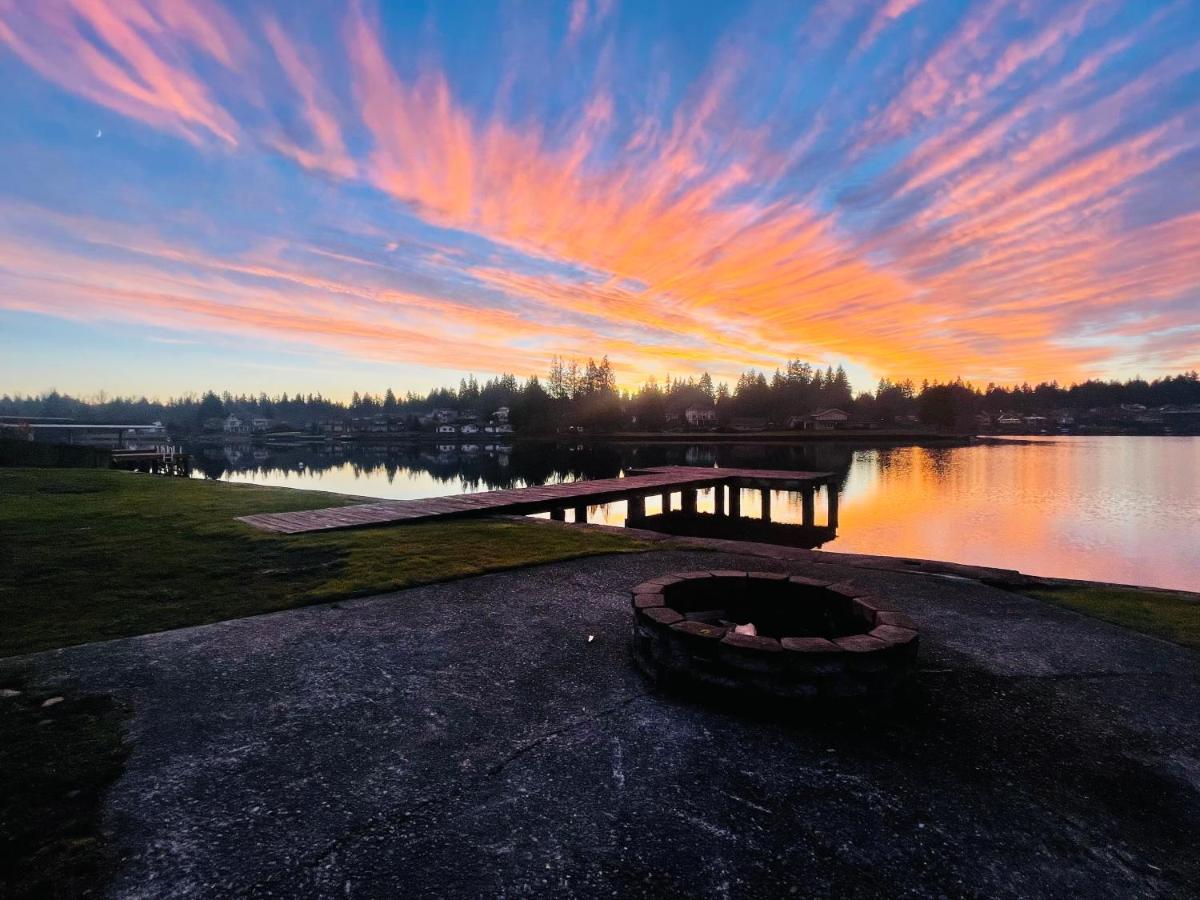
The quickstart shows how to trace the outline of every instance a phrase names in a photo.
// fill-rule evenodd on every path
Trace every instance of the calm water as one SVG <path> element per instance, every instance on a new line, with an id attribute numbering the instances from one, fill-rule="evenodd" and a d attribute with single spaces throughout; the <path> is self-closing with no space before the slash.
<path id="1" fill-rule="evenodd" d="M 839 534 L 824 549 L 940 559 L 1020 569 L 1029 573 L 1200 590 L 1200 437 L 1054 437 L 957 448 L 858 448 L 841 445 L 786 447 L 763 445 L 614 445 L 579 447 L 520 443 L 508 448 L 487 446 L 403 448 L 344 447 L 286 450 L 207 448 L 198 452 L 204 475 L 227 480 L 396 499 L 406 499 L 586 478 L 613 477 L 629 466 L 677 464 L 834 471 L 839 477 L 841 494 Z M 775 492 L 771 517 L 779 522 L 800 522 L 800 495 Z M 589 522 L 624 524 L 624 502 L 589 509 Z M 757 515 L 757 499 L 748 491 L 741 506 L 746 514 Z M 712 497 L 701 494 L 699 510 L 712 511 Z M 818 522 L 822 521 L 825 500 L 818 495 Z M 657 501 L 650 499 L 646 512 L 658 512 Z"/>

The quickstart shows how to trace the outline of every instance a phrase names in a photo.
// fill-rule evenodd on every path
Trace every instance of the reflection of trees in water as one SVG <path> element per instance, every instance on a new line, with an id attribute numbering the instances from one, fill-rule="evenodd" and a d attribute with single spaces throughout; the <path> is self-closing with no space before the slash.
<path id="1" fill-rule="evenodd" d="M 347 468 L 355 477 L 384 476 L 390 484 L 398 474 L 421 473 L 464 491 L 491 490 L 582 478 L 616 477 L 622 468 L 622 456 L 606 447 L 590 445 L 578 446 L 522 443 L 514 445 L 356 445 L 342 444 L 295 447 L 250 448 L 238 446 L 193 448 L 192 452 L 193 468 L 212 480 L 235 474 L 285 475 L 300 479 L 335 469 Z"/>
<path id="2" fill-rule="evenodd" d="M 239 446 L 193 448 L 193 466 L 207 478 L 218 479 L 235 473 L 268 475 L 283 473 L 300 478 L 347 466 L 356 477 L 384 475 L 390 484 L 399 473 L 424 473 L 441 482 L 457 485 L 463 491 L 492 490 L 567 480 L 616 477 L 623 469 L 669 465 L 744 467 L 800 471 L 834 471 L 842 487 L 854 455 L 852 446 L 828 444 L 793 446 L 762 444 L 580 444 L 521 442 L 510 445 L 367 445 L 345 444 L 259 448 Z"/>
<path id="3" fill-rule="evenodd" d="M 867 452 L 863 457 L 871 467 L 877 470 L 884 479 L 895 482 L 926 475 L 937 481 L 945 481 L 956 472 L 956 458 L 962 447 L 914 446 L 882 448 Z"/>

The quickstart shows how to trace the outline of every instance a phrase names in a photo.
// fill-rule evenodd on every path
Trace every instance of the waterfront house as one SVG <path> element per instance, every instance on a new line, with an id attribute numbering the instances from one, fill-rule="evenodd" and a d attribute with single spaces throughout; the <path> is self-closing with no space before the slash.
<path id="1" fill-rule="evenodd" d="M 249 426 L 243 422 L 240 418 L 233 414 L 230 414 L 223 420 L 222 429 L 225 433 L 232 434 L 242 434 L 249 432 Z"/>
<path id="2" fill-rule="evenodd" d="M 492 416 L 493 420 L 499 423 L 507 423 L 509 420 L 510 408 L 506 406 L 501 406 L 495 410 Z"/>
<path id="3" fill-rule="evenodd" d="M 1025 423 L 1021 416 L 1014 413 L 1004 413 L 997 418 L 995 423 L 997 427 L 1006 428 L 1019 428 L 1023 427 Z"/>
<path id="4" fill-rule="evenodd" d="M 473 423 L 468 423 L 461 425 L 460 432 L 465 435 L 468 434 L 477 434 L 479 431 L 479 426 Z"/>
<path id="5" fill-rule="evenodd" d="M 437 434 L 452 435 L 458 434 L 459 430 L 457 425 L 446 423 L 444 423 L 437 426 L 436 430 Z"/>
<path id="6" fill-rule="evenodd" d="M 844 426 L 849 420 L 849 415 L 843 411 L 835 408 L 828 408 L 816 411 L 802 418 L 802 425 L 803 429 L 820 430 L 829 430 Z"/>
<path id="7" fill-rule="evenodd" d="M 270 419 L 259 417 L 251 419 L 251 429 L 256 433 L 266 432 L 271 427 L 272 423 Z"/>
<path id="8" fill-rule="evenodd" d="M 690 426 L 696 427 L 716 424 L 717 419 L 716 410 L 711 407 L 693 405 L 686 408 L 684 412 L 684 417 Z"/>

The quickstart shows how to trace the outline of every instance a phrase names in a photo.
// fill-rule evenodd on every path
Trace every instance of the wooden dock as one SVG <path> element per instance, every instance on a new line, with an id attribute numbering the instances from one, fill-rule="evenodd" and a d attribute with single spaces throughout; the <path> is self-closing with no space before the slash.
<path id="1" fill-rule="evenodd" d="M 191 473 L 190 459 L 187 453 L 178 448 L 172 446 L 145 450 L 129 450 L 119 449 L 111 452 L 111 466 L 115 468 L 146 473 L 188 477 Z"/>
<path id="2" fill-rule="evenodd" d="M 832 483 L 833 473 L 697 467 L 665 467 L 631 470 L 625 477 L 593 480 L 403 501 L 386 501 L 314 510 L 245 516 L 238 519 L 267 532 L 290 534 L 420 522 L 438 519 L 550 512 L 553 518 L 564 519 L 566 509 L 585 510 L 587 506 L 624 500 L 630 503 L 630 520 L 644 516 L 644 497 L 682 493 L 685 512 L 690 505 L 694 511 L 697 490 L 729 487 L 729 515 L 739 515 L 740 488 L 752 488 L 763 492 L 763 518 L 769 518 L 770 490 L 803 491 L 807 507 L 817 486 Z M 829 490 L 830 522 L 836 524 L 836 490 Z M 717 508 L 723 513 L 725 491 L 721 489 Z"/>

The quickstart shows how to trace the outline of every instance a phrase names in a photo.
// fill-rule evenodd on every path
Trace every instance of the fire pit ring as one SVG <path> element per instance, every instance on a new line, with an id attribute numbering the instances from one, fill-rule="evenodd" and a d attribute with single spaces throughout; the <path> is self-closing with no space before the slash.
<path id="1" fill-rule="evenodd" d="M 888 603 L 851 583 L 769 572 L 718 570 L 668 574 L 651 579 L 632 589 L 634 657 L 640 668 L 652 679 L 788 700 L 890 696 L 915 667 L 919 638 L 916 624 L 901 612 L 890 609 Z"/>

